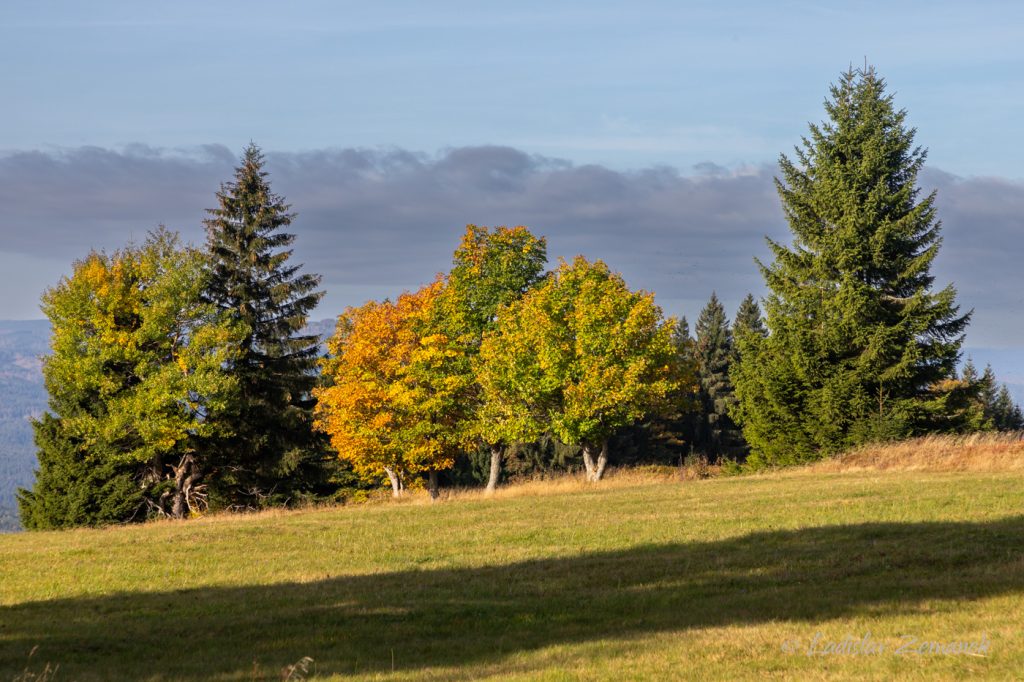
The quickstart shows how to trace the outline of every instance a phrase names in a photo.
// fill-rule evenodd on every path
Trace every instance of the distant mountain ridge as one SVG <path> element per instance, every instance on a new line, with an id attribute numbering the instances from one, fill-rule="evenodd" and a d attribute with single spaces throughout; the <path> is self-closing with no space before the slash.
<path id="1" fill-rule="evenodd" d="M 17 488 L 32 485 L 36 463 L 30 419 L 45 411 L 47 399 L 41 372 L 41 356 L 48 351 L 49 323 L 45 320 L 26 321 L 0 321 L 0 394 L 3 398 L 0 402 L 0 531 L 17 529 L 16 500 L 15 496 Z"/>
<path id="2" fill-rule="evenodd" d="M 47 396 L 41 371 L 41 359 L 48 351 L 50 327 L 48 320 L 8 321 L 0 320 L 0 424 L 0 532 L 17 530 L 16 492 L 19 487 L 30 487 L 37 464 L 30 419 L 45 411 L 47 404 Z M 303 332 L 325 337 L 334 332 L 335 318 L 312 321 Z"/>

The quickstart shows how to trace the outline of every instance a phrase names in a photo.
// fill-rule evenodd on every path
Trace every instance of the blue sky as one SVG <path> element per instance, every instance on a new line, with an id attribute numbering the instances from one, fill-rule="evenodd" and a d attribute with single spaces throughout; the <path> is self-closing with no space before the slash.
<path id="1" fill-rule="evenodd" d="M 605 259 L 633 285 L 654 290 L 667 313 L 695 316 L 713 289 L 731 309 L 747 291 L 762 292 L 753 256 L 766 256 L 763 238 L 788 236 L 771 183 L 776 159 L 823 117 L 822 100 L 842 69 L 869 60 L 883 74 L 930 156 L 922 186 L 937 189 L 946 242 L 936 264 L 937 285 L 956 282 L 963 307 L 976 309 L 967 345 L 977 360 L 992 358 L 1024 389 L 1024 282 L 1017 257 L 1024 218 L 1024 124 L 1024 4 L 1001 2 L 377 2 L 59 2 L 6 0 L 0 7 L 0 88 L 4 95 L 0 147 L 0 319 L 39 318 L 38 297 L 91 248 L 114 249 L 162 222 L 201 242 L 204 211 L 244 145 L 253 139 L 267 150 L 272 183 L 296 205 L 296 257 L 323 277 L 328 293 L 318 315 L 417 286 L 444 268 L 465 224 L 524 224 L 549 237 L 552 256 L 586 255 Z"/>
<path id="2" fill-rule="evenodd" d="M 174 148 L 220 142 L 235 150 L 253 138 L 269 149 L 294 150 L 381 145 L 428 151 L 454 146 L 500 144 L 546 155 L 626 169 L 665 164 L 685 169 L 706 161 L 730 167 L 769 161 L 791 146 L 820 113 L 825 88 L 845 66 L 868 59 L 888 78 L 939 168 L 962 175 L 1024 176 L 1017 163 L 1024 135 L 1018 122 L 1024 99 L 1024 5 L 1015 3 L 911 2 L 633 2 L 382 2 L 8 2 L 0 8 L 0 83 L 7 105 L 0 132 L 0 149 L 16 150 L 87 145 L 114 147 L 135 143 Z"/>

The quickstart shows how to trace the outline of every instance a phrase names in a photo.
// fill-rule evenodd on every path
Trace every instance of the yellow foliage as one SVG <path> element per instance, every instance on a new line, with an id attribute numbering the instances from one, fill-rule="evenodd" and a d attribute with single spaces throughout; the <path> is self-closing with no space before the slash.
<path id="1" fill-rule="evenodd" d="M 430 365 L 434 356 L 446 356 L 447 336 L 422 332 L 445 283 L 440 278 L 414 293 L 404 293 L 396 301 L 369 302 L 358 308 L 350 308 L 339 317 L 336 334 L 327 342 L 330 356 L 322 362 L 322 369 L 333 385 L 317 390 L 316 427 L 327 433 L 340 456 L 351 462 L 358 473 L 365 475 L 380 475 L 386 468 L 401 474 L 451 467 L 452 458 L 443 441 L 424 427 L 425 385 L 409 369 L 418 363 Z"/>

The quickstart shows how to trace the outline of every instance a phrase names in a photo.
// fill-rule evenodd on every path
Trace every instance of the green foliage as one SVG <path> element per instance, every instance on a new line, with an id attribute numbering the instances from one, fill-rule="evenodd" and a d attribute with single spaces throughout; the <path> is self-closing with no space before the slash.
<path id="1" fill-rule="evenodd" d="M 493 437 L 507 442 L 532 441 L 549 429 L 561 442 L 577 445 L 600 445 L 622 428 L 650 413 L 662 410 L 670 396 L 680 388 L 680 370 L 672 337 L 675 324 L 664 320 L 650 293 L 629 291 L 621 277 L 610 272 L 605 264 L 578 257 L 570 264 L 563 261 L 552 275 L 517 302 L 499 311 L 497 329 L 484 336 L 479 377 L 486 398 L 485 410 Z"/>
<path id="2" fill-rule="evenodd" d="M 461 242 L 453 255 L 453 262 L 439 308 L 445 318 L 435 320 L 434 324 L 452 337 L 478 351 L 484 333 L 494 328 L 499 307 L 513 303 L 542 278 L 547 259 L 546 239 L 533 236 L 525 226 L 510 228 L 502 226 L 492 229 L 469 224 Z"/>
<path id="3" fill-rule="evenodd" d="M 738 338 L 739 362 L 734 377 L 738 404 L 734 412 L 752 449 L 753 463 L 782 464 L 807 460 L 866 441 L 946 429 L 947 423 L 942 382 L 953 376 L 969 314 L 959 315 L 953 286 L 934 292 L 930 267 L 940 245 L 933 193 L 920 199 L 916 181 L 926 153 L 914 144 L 914 130 L 905 127 L 906 112 L 896 109 L 882 79 L 871 69 L 845 72 L 825 103 L 828 121 L 810 127 L 810 135 L 796 151 L 796 161 L 782 155 L 777 186 L 794 239 L 790 247 L 768 240 L 775 261 L 761 268 L 770 292 L 765 304 L 769 337 L 746 333 Z"/>
<path id="4" fill-rule="evenodd" d="M 729 374 L 734 355 L 732 332 L 723 307 L 713 292 L 710 300 L 699 316 L 696 326 L 696 338 L 692 352 L 695 359 L 699 386 L 698 398 L 700 413 L 694 444 L 695 449 L 715 459 L 728 455 L 736 456 L 744 452 L 744 443 L 742 435 L 729 415 L 735 401 L 733 386 Z"/>
<path id="5" fill-rule="evenodd" d="M 464 371 L 466 364 L 463 348 L 451 342 L 445 334 L 435 334 L 427 321 L 417 326 L 418 346 L 411 352 L 408 363 L 403 369 L 397 399 L 406 419 L 403 437 L 405 451 L 411 465 L 417 470 L 435 472 L 451 468 L 455 456 L 467 448 L 473 441 L 473 435 L 466 425 L 467 398 L 473 391 L 475 383 L 473 375 Z"/>
<path id="6" fill-rule="evenodd" d="M 987 367 L 983 375 L 979 376 L 972 360 L 968 358 L 959 376 L 943 381 L 936 387 L 942 390 L 936 392 L 942 396 L 944 405 L 941 411 L 947 422 L 946 431 L 963 433 L 992 430 L 994 426 L 988 407 L 993 399 L 995 391 L 995 378 L 990 367 Z"/>
<path id="7" fill-rule="evenodd" d="M 460 430 L 487 443 L 493 443 L 490 421 L 482 410 L 482 394 L 477 378 L 480 348 L 485 334 L 495 329 L 500 308 L 514 303 L 542 279 L 547 259 L 545 238 L 534 237 L 526 227 L 497 227 L 492 230 L 482 226 L 468 225 L 460 244 L 453 254 L 453 264 L 428 326 L 429 330 L 445 336 L 452 359 L 447 366 L 447 377 L 436 377 L 461 387 L 456 403 L 450 407 L 457 415 Z"/>
<path id="8" fill-rule="evenodd" d="M 29 530 L 42 530 L 87 525 L 97 525 L 143 520 L 147 517 L 146 498 L 155 496 L 153 488 L 139 484 L 140 474 L 139 467 L 133 466 L 118 458 L 116 451 L 87 446 L 82 440 L 69 435 L 61 420 L 51 414 L 45 414 L 34 424 L 39 466 L 33 488 L 18 491 L 22 526 Z"/>
<path id="9" fill-rule="evenodd" d="M 309 474 L 315 477 L 325 443 L 312 430 L 313 389 L 320 338 L 302 333 L 308 314 L 320 300 L 319 276 L 298 273 L 302 266 L 288 263 L 295 235 L 281 231 L 295 218 L 282 198 L 272 192 L 263 167 L 264 157 L 255 145 L 248 146 L 232 182 L 224 183 L 217 194 L 218 204 L 206 219 L 209 279 L 205 298 L 247 331 L 227 368 L 238 383 L 238 397 L 221 419 L 222 435 L 209 441 L 205 450 L 217 465 L 211 491 L 216 506 L 257 506 L 293 495 Z"/>
<path id="10" fill-rule="evenodd" d="M 1012 431 L 1024 429 L 1024 414 L 1012 398 L 1008 388 L 1005 384 L 1000 385 L 991 366 L 987 366 L 981 376 L 977 378 L 977 372 L 972 363 L 969 359 L 963 370 L 963 379 L 967 381 L 974 380 L 975 388 L 973 392 L 976 396 L 975 401 L 979 404 L 985 427 L 1001 431 Z"/>
<path id="11" fill-rule="evenodd" d="M 206 281 L 202 253 L 179 246 L 177 236 L 160 228 L 140 247 L 129 247 L 110 255 L 95 252 L 75 264 L 73 274 L 45 293 L 42 306 L 51 324 L 51 354 L 42 361 L 50 412 L 34 424 L 40 469 L 33 490 L 20 493 L 19 500 L 26 528 L 42 528 L 143 519 L 149 510 L 179 515 L 202 508 L 205 497 L 199 481 L 210 469 L 196 452 L 201 441 L 223 433 L 218 417 L 231 404 L 237 387 L 234 378 L 223 371 L 245 329 L 200 300 Z"/>
<path id="12" fill-rule="evenodd" d="M 760 337 L 766 337 L 768 334 L 760 308 L 753 295 L 748 293 L 741 303 L 737 311 L 733 325 L 733 336 L 739 336 L 745 334 L 753 334 Z"/>
<path id="13" fill-rule="evenodd" d="M 689 324 L 686 317 L 682 316 L 677 322 L 672 335 L 672 342 L 680 356 L 686 356 L 692 353 L 693 340 L 690 334 Z"/>
<path id="14" fill-rule="evenodd" d="M 1002 385 L 990 407 L 990 412 L 996 429 L 1005 431 L 1018 430 L 1024 430 L 1024 413 L 1019 406 L 1014 402 L 1006 385 Z"/>

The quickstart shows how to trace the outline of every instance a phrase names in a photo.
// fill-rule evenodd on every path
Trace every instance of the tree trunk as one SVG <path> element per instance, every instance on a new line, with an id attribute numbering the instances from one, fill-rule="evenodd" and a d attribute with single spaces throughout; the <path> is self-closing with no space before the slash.
<path id="1" fill-rule="evenodd" d="M 593 476 L 596 466 L 592 455 L 593 447 L 590 443 L 583 443 L 582 448 L 582 453 L 586 474 L 586 478 L 589 482 L 593 480 Z"/>
<path id="2" fill-rule="evenodd" d="M 603 441 L 601 447 L 597 461 L 597 466 L 595 471 L 593 480 L 596 482 L 601 480 L 607 466 L 608 460 L 608 445 L 607 441 Z"/>
<path id="3" fill-rule="evenodd" d="M 432 501 L 437 500 L 439 496 L 438 473 L 434 468 L 428 471 L 428 490 Z"/>
<path id="4" fill-rule="evenodd" d="M 589 443 L 583 443 L 582 451 L 587 480 L 591 482 L 597 482 L 602 478 L 607 465 L 608 457 L 608 450 L 607 441 L 603 441 L 599 449 L 595 444 Z M 594 456 L 596 450 L 597 455 L 596 462 Z"/>
<path id="5" fill-rule="evenodd" d="M 192 454 L 186 454 L 177 466 L 172 468 L 175 478 L 175 488 L 171 513 L 172 517 L 178 519 L 184 518 L 188 509 L 188 497 L 191 492 L 196 475 Z"/>
<path id="6" fill-rule="evenodd" d="M 490 467 L 488 481 L 486 487 L 486 494 L 492 494 L 496 489 L 501 472 L 503 449 L 501 445 L 493 444 L 491 447 Z"/>
<path id="7" fill-rule="evenodd" d="M 385 467 L 384 469 L 391 483 L 393 492 L 392 494 L 393 498 L 397 498 L 401 497 L 401 492 L 402 488 L 401 481 L 396 472 L 389 468 Z"/>

